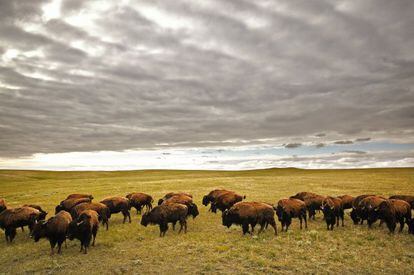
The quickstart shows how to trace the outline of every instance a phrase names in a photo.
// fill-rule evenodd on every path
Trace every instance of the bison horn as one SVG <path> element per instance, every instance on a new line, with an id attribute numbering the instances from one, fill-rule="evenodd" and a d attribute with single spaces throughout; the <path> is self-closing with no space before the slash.
<path id="1" fill-rule="evenodd" d="M 78 226 L 84 223 L 84 221 L 80 221 L 82 222 L 77 223 Z"/>
<path id="2" fill-rule="evenodd" d="M 334 206 L 329 207 L 331 208 L 332 211 L 334 208 Z"/>

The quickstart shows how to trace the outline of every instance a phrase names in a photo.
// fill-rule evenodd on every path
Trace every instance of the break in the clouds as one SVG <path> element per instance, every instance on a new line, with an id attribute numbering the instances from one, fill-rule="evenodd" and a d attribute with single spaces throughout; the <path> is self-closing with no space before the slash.
<path id="1" fill-rule="evenodd" d="M 177 150 L 188 153 L 188 167 L 213 168 L 248 168 L 271 166 L 328 167 L 403 166 L 411 166 L 412 162 L 400 145 L 414 143 L 414 2 L 410 0 L 318 1 L 297 0 L 271 1 L 260 0 L 254 1 L 122 1 L 33 0 L 29 1 L 0 1 L 0 167 L 32 167 L 25 160 L 35 160 L 47 155 L 64 157 L 77 152 L 99 156 L 104 151 L 138 157 L 147 156 L 130 153 L 154 151 L 159 153 Z M 250 156 L 248 161 L 220 158 L 212 160 L 187 152 L 209 150 L 233 150 L 259 145 L 265 148 L 285 148 L 291 156 L 283 156 L 277 151 Z M 380 151 L 369 152 L 370 143 L 386 144 Z M 333 157 L 324 153 L 329 147 L 340 147 Z M 165 167 L 156 157 L 152 163 L 154 168 Z M 352 165 L 342 165 L 344 160 L 351 160 Z M 171 157 L 169 169 L 176 164 Z M 351 146 L 364 146 L 356 150 Z"/>

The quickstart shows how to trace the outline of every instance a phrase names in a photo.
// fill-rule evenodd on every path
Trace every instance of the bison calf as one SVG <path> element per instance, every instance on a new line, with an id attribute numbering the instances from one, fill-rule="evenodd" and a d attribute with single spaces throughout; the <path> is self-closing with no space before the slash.
<path id="1" fill-rule="evenodd" d="M 72 217 L 67 211 L 61 211 L 53 217 L 50 218 L 46 221 L 42 221 L 35 223 L 31 236 L 36 243 L 42 238 L 46 238 L 49 240 L 51 248 L 51 255 L 53 255 L 56 244 L 58 245 L 58 254 L 62 253 L 61 252 L 61 247 L 63 242 L 65 242 L 70 222 L 72 222 Z"/>
<path id="2" fill-rule="evenodd" d="M 188 209 L 185 205 L 177 203 L 169 203 L 167 204 L 162 204 L 153 208 L 150 212 L 144 213 L 141 220 L 141 225 L 145 226 L 145 227 L 149 224 L 158 224 L 160 229 L 160 237 L 165 236 L 168 229 L 168 223 L 173 223 L 180 222 L 180 228 L 179 233 L 184 229 L 185 234 L 187 231 L 187 224 L 186 220 L 188 213 Z"/>
<path id="3" fill-rule="evenodd" d="M 93 239 L 92 246 L 95 246 L 95 241 L 99 226 L 98 215 L 97 211 L 91 210 L 84 210 L 77 219 L 72 221 L 69 225 L 68 232 L 68 237 L 70 240 L 77 239 L 81 241 L 81 247 L 80 252 L 84 251 L 84 254 L 87 254 L 87 249 L 89 248 L 91 240 Z"/>

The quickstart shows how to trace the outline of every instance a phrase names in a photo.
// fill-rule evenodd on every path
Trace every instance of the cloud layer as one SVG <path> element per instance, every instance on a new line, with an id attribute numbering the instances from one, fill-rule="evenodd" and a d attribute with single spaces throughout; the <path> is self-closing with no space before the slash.
<path id="1" fill-rule="evenodd" d="M 33 1 L 0 1 L 0 158 L 17 158 L 39 153 L 57 153 L 139 149 L 239 145 L 272 143 L 293 149 L 309 142 L 319 149 L 330 143 L 348 144 L 373 140 L 386 140 L 398 143 L 414 143 L 414 16 L 414 2 L 409 0 L 330 1 L 285 0 L 281 1 L 92 1 Z"/>

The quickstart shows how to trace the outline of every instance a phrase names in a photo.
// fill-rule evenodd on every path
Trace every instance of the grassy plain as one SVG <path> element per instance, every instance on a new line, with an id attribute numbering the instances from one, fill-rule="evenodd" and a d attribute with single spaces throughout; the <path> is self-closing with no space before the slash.
<path id="1" fill-rule="evenodd" d="M 90 249 L 88 255 L 79 254 L 79 241 L 68 241 L 68 248 L 63 250 L 63 255 L 49 256 L 49 243 L 45 240 L 35 243 L 24 233 L 19 230 L 13 245 L 6 245 L 4 239 L 0 239 L 0 273 L 87 273 L 91 274 L 120 273 L 132 274 L 181 273 L 203 274 L 212 273 L 238 273 L 243 274 L 266 273 L 334 273 L 349 274 L 353 273 L 374 274 L 383 273 L 414 274 L 414 236 L 405 233 L 388 234 L 386 227 L 379 228 L 377 224 L 370 230 L 365 226 L 354 226 L 347 215 L 344 228 L 335 228 L 333 232 L 328 232 L 320 215 L 309 223 L 308 230 L 299 230 L 298 221 L 294 220 L 289 233 L 284 232 L 275 237 L 270 229 L 258 236 L 242 236 L 240 227 L 225 228 L 221 224 L 221 215 L 209 213 L 201 203 L 202 196 L 217 187 L 231 189 L 247 195 L 249 201 L 275 202 L 300 191 L 309 191 L 329 195 L 373 193 L 385 195 L 398 194 L 414 194 L 414 168 L 401 169 L 321 170 L 275 169 L 231 172 L 209 171 L 168 171 L 164 170 L 111 172 L 60 172 L 16 171 L 0 170 L 0 195 L 13 207 L 27 203 L 40 204 L 52 215 L 55 206 L 69 193 L 92 193 L 97 201 L 111 195 L 125 195 L 133 190 L 149 193 L 157 200 L 165 193 L 171 191 L 186 191 L 192 193 L 201 215 L 194 220 L 189 220 L 189 233 L 180 235 L 170 229 L 164 238 L 159 237 L 158 227 L 152 226 L 145 228 L 139 224 L 140 218 L 133 210 L 132 223 L 122 224 L 122 214 L 111 217 L 109 231 L 99 230 L 96 246 Z"/>

